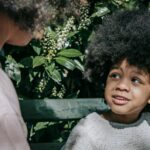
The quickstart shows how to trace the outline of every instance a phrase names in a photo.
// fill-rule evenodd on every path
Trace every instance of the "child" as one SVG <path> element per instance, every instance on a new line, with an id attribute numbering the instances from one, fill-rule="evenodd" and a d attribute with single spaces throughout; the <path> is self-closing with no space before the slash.
<path id="1" fill-rule="evenodd" d="M 4 44 L 8 44 L 22 46 L 27 45 L 32 38 L 41 38 L 42 34 L 42 30 L 47 22 L 52 21 L 56 18 L 57 20 L 62 17 L 63 13 L 58 14 L 59 10 L 65 14 L 69 14 L 69 9 L 72 14 L 73 12 L 77 13 L 77 9 L 80 4 L 80 0 L 70 1 L 66 0 L 62 1 L 58 0 L 0 0 L 0 48 L 2 48 Z M 30 149 L 26 139 L 27 133 L 26 127 L 22 118 L 19 105 L 18 99 L 14 88 L 10 80 L 4 72 L 0 68 L 0 150 L 28 150 Z"/>
<path id="2" fill-rule="evenodd" d="M 110 108 L 110 111 L 100 114 L 93 112 L 79 122 L 71 133 L 65 145 L 62 149 L 65 150 L 132 150 L 150 150 L 150 114 L 145 112 L 144 109 L 150 102 L 150 11 L 134 10 L 132 11 L 126 11 L 118 12 L 109 17 L 107 17 L 95 32 L 95 37 L 89 46 L 86 60 L 85 69 L 86 70 L 85 75 L 91 80 L 95 82 L 99 82 L 103 79 L 105 87 L 104 94 L 105 99 Z"/>

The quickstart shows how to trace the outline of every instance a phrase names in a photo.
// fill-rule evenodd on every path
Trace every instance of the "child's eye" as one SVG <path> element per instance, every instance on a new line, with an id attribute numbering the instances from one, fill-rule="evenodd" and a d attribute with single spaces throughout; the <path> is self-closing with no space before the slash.
<path id="1" fill-rule="evenodd" d="M 111 78 L 115 79 L 119 79 L 121 77 L 120 74 L 116 73 L 112 73 L 108 76 Z"/>
<path id="2" fill-rule="evenodd" d="M 142 82 L 139 78 L 135 77 L 134 76 L 131 80 L 132 82 L 138 84 L 142 83 Z"/>

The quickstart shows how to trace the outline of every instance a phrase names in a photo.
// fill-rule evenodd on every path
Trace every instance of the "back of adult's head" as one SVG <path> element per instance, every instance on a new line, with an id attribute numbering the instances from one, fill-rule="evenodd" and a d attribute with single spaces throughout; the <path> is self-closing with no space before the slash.
<path id="1" fill-rule="evenodd" d="M 61 18 L 62 17 L 69 15 L 78 15 L 79 8 L 83 3 L 83 5 L 87 3 L 87 0 L 0 0 L 0 13 L 5 14 L 9 17 L 18 25 L 23 29 L 27 30 L 32 32 L 37 30 L 41 30 L 46 23 L 52 22 L 57 20 Z"/>
<path id="2" fill-rule="evenodd" d="M 47 8 L 48 4 L 47 0 L 0 0 L 0 13 L 3 14 L 7 15 L 9 17 L 18 25 L 23 29 L 29 31 L 39 30 L 44 25 L 47 20 L 48 12 L 47 14 L 48 9 Z"/>

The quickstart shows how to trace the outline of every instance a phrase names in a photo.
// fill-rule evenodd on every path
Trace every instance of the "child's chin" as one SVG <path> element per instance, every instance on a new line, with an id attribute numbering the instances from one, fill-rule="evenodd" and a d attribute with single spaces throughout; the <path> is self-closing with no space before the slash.
<path id="1" fill-rule="evenodd" d="M 128 114 L 128 110 L 124 107 L 124 108 L 121 106 L 114 106 L 116 107 L 111 107 L 111 111 L 116 114 L 119 115 L 123 115 Z"/>

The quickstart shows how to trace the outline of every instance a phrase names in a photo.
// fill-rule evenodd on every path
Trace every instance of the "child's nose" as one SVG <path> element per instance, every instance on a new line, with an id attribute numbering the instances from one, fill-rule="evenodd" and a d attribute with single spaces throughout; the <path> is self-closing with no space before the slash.
<path id="1" fill-rule="evenodd" d="M 128 79 L 124 79 L 120 80 L 116 86 L 116 90 L 124 91 L 128 92 L 130 87 L 129 88 L 130 85 L 128 81 L 126 80 Z"/>

